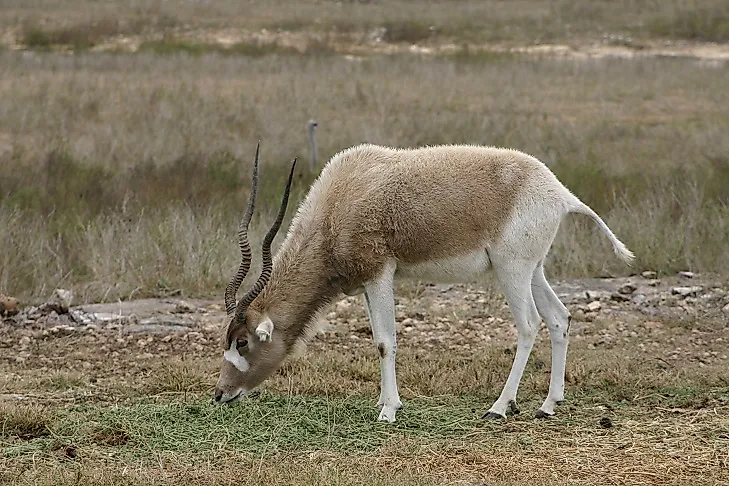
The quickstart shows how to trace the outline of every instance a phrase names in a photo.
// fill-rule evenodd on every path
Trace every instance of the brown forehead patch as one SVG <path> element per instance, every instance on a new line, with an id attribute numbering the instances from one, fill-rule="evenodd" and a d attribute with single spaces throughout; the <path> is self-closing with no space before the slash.
<path id="1" fill-rule="evenodd" d="M 225 349 L 229 348 L 233 340 L 233 336 L 238 332 L 243 325 L 236 316 L 232 318 L 228 324 L 226 331 L 225 338 Z M 243 324 L 245 321 L 245 315 L 243 315 Z"/>
<path id="2" fill-rule="evenodd" d="M 257 308 L 252 308 L 257 305 L 257 301 L 254 301 L 249 307 L 242 312 L 231 319 L 226 329 L 225 340 L 226 349 L 229 348 L 235 335 L 247 330 L 249 323 L 256 323 L 260 322 L 261 313 Z"/>

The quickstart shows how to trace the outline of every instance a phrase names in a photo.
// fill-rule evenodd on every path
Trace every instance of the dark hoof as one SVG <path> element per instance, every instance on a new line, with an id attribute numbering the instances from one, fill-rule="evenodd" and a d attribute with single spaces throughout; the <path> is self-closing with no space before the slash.
<path id="1" fill-rule="evenodd" d="M 481 417 L 482 419 L 491 420 L 505 420 L 506 417 L 494 412 L 487 412 Z"/>
<path id="2" fill-rule="evenodd" d="M 516 402 L 512 400 L 512 401 L 509 402 L 509 408 L 511 412 L 511 413 L 515 414 L 515 415 L 520 413 L 520 411 L 516 404 Z"/>
<path id="3" fill-rule="evenodd" d="M 535 414 L 535 418 L 542 419 L 548 419 L 553 416 L 549 414 L 540 409 L 538 410 L 537 410 Z"/>

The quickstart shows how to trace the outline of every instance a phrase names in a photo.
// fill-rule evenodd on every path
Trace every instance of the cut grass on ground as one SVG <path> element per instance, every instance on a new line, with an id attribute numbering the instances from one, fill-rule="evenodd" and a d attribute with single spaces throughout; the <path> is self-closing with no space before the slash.
<path id="1" fill-rule="evenodd" d="M 238 484 L 242 476 L 258 484 L 503 484 L 716 484 L 729 481 L 729 371 L 724 343 L 729 337 L 722 311 L 644 325 L 645 316 L 633 308 L 602 313 L 590 321 L 573 320 L 565 402 L 550 421 L 532 418 L 549 389 L 549 338 L 546 330 L 540 333 L 520 385 L 518 403 L 521 413 L 499 423 L 479 419 L 500 392 L 513 360 L 514 330 L 500 299 L 485 298 L 483 303 L 430 289 L 406 305 L 410 311 L 423 313 L 418 327 L 399 333 L 398 382 L 404 406 L 393 425 L 376 423 L 379 368 L 376 350 L 369 337 L 363 305 L 349 305 L 327 332 L 312 339 L 305 354 L 291 359 L 254 395 L 231 407 L 213 406 L 211 397 L 221 357 L 220 328 L 209 323 L 185 335 L 134 335 L 112 330 L 45 335 L 36 327 L 32 350 L 0 354 L 0 482 L 19 484 L 169 484 L 190 483 Z M 16 350 L 27 329 L 9 325 L 0 336 L 0 349 Z M 457 337 L 473 325 L 479 329 L 464 341 Z"/>
<path id="2" fill-rule="evenodd" d="M 698 473 L 707 482 L 728 478 L 725 470 L 727 439 L 724 433 L 729 405 L 710 411 L 701 411 L 616 405 L 607 410 L 599 403 L 560 407 L 559 417 L 541 422 L 525 414 L 500 422 L 482 421 L 474 405 L 482 402 L 475 396 L 410 399 L 393 426 L 377 423 L 372 397 L 296 397 L 265 393 L 233 407 L 215 407 L 204 397 L 187 402 L 151 403 L 140 402 L 110 407 L 79 406 L 65 410 L 52 428 L 52 436 L 21 440 L 6 432 L 3 447 L 5 479 L 21 470 L 20 482 L 50 482 L 41 470 L 55 464 L 62 477 L 80 469 L 91 483 L 100 483 L 98 475 L 117 475 L 122 464 L 134 464 L 133 469 L 163 482 L 174 470 L 182 477 L 198 475 L 219 481 L 235 474 L 215 467 L 226 467 L 233 458 L 241 463 L 236 472 L 260 479 L 272 474 L 273 464 L 288 465 L 299 473 L 276 471 L 276 479 L 302 485 L 324 464 L 331 480 L 341 474 L 343 483 L 367 484 L 372 467 L 376 478 L 390 467 L 388 484 L 400 480 L 425 484 L 467 477 L 493 484 L 516 484 L 526 480 L 538 480 L 542 484 L 567 482 L 599 484 L 641 484 L 659 479 L 664 484 L 678 484 Z M 142 478 L 133 473 L 129 479 L 137 484 Z M 197 462 L 206 465 L 200 470 L 192 469 Z M 510 456 L 522 465 L 509 464 Z M 101 462 L 104 455 L 114 459 Z"/>

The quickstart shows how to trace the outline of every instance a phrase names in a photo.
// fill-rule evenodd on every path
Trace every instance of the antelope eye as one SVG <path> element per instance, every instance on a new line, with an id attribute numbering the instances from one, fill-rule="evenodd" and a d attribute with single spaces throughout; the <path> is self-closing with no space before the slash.
<path id="1" fill-rule="evenodd" d="M 247 347 L 248 343 L 248 340 L 242 339 L 244 340 L 237 340 L 236 343 L 236 347 L 239 352 L 242 348 L 243 348 Z"/>

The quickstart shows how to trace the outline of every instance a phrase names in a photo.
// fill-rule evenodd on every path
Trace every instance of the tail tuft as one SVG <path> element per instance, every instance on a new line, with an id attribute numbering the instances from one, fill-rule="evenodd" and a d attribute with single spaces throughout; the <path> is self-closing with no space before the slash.
<path id="1" fill-rule="evenodd" d="M 617 256 L 628 265 L 631 266 L 635 258 L 635 256 L 627 247 L 624 243 L 620 241 L 601 218 L 590 208 L 576 198 L 575 205 L 571 208 L 570 212 L 585 214 L 595 221 L 603 232 L 609 239 Z"/>
<path id="2" fill-rule="evenodd" d="M 624 261 L 627 265 L 632 266 L 635 259 L 634 253 L 627 248 L 626 245 L 616 238 L 616 242 L 613 242 L 613 247 L 616 254 L 620 259 Z"/>

